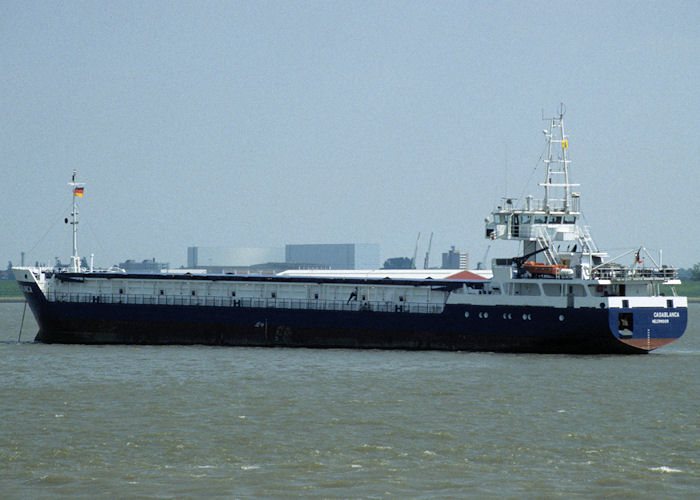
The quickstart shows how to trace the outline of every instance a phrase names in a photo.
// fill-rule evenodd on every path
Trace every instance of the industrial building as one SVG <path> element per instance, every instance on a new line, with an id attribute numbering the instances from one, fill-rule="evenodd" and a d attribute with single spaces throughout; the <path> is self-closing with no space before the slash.
<path id="1" fill-rule="evenodd" d="M 224 247 L 200 247 L 195 246 L 187 248 L 187 268 L 240 267 L 253 266 L 266 263 L 277 263 L 284 262 L 284 249 L 280 248 Z"/>
<path id="2" fill-rule="evenodd" d="M 284 248 L 222 247 L 187 247 L 187 269 L 205 269 L 211 272 L 278 272 L 288 269 L 377 269 L 380 265 L 380 246 L 375 244 L 289 244 Z"/>
<path id="3" fill-rule="evenodd" d="M 331 269 L 377 269 L 380 265 L 380 247 L 376 244 L 288 244 L 285 248 L 285 262 L 289 264 L 307 264 L 327 266 Z"/>
<path id="4" fill-rule="evenodd" d="M 119 268 L 123 269 L 127 272 L 136 273 L 159 273 L 169 268 L 169 263 L 156 262 L 155 258 L 148 260 L 143 260 L 142 262 L 138 262 L 132 259 L 127 260 L 118 264 Z"/>

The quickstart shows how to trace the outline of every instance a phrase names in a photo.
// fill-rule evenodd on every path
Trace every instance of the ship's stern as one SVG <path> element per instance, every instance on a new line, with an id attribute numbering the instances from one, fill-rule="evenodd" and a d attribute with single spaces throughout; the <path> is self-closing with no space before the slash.
<path id="1" fill-rule="evenodd" d="M 609 312 L 609 328 L 618 341 L 644 352 L 648 352 L 670 343 L 681 337 L 686 330 L 688 318 L 687 297 L 663 297 L 645 298 L 644 302 L 648 302 L 654 298 L 653 303 L 642 304 L 642 298 L 622 298 L 611 300 Z"/>

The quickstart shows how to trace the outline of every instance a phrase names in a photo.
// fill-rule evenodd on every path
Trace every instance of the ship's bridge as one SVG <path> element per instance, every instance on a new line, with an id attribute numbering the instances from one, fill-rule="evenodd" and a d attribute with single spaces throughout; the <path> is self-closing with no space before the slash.
<path id="1" fill-rule="evenodd" d="M 565 209 L 548 209 L 542 200 L 535 200 L 529 195 L 523 208 L 516 208 L 512 199 L 506 199 L 503 205 L 497 207 L 486 220 L 485 235 L 488 239 L 518 240 L 523 242 L 523 255 L 541 250 L 541 258 L 538 254 L 533 260 L 539 259 L 549 264 L 580 263 L 582 254 L 590 255 L 593 265 L 600 263 L 604 254 L 599 252 L 587 228 L 580 224 L 579 193 L 572 193 L 570 206 Z"/>
<path id="2" fill-rule="evenodd" d="M 499 206 L 491 213 L 491 217 L 486 220 L 486 237 L 490 239 L 512 239 L 528 241 L 535 241 L 541 238 L 557 241 L 574 241 L 579 233 L 577 229 L 577 222 L 580 216 L 578 208 L 579 195 L 575 192 L 572 198 L 575 202 L 576 208 L 564 210 L 547 210 L 542 205 L 542 199 L 533 204 L 532 196 L 527 196 L 525 208 L 514 208 L 512 199 L 506 199 L 503 206 Z"/>

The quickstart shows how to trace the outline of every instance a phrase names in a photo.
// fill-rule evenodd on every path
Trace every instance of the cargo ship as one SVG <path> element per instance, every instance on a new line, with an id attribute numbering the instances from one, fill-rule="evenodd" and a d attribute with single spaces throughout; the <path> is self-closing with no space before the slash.
<path id="1" fill-rule="evenodd" d="M 486 217 L 484 236 L 490 240 L 513 240 L 519 247 L 515 257 L 492 259 L 491 270 L 337 271 L 288 271 L 275 275 L 198 274 L 185 272 L 127 273 L 120 269 L 98 270 L 82 268 L 77 249 L 77 221 L 76 198 L 83 196 L 83 184 L 71 181 L 72 201 L 73 254 L 68 268 L 14 267 L 15 276 L 38 323 L 37 342 L 95 344 L 195 344 L 229 346 L 263 346 L 327 348 L 417 349 L 546 353 L 647 353 L 681 337 L 687 325 L 687 297 L 677 296 L 673 285 L 679 284 L 676 269 L 658 264 L 643 247 L 612 259 L 597 247 L 588 228 L 582 224 L 580 196 L 569 179 L 568 138 L 565 133 L 563 109 L 547 123 L 541 200 L 529 195 L 520 205 L 507 198 Z M 669 285 L 670 294 L 663 294 L 661 285 Z"/>

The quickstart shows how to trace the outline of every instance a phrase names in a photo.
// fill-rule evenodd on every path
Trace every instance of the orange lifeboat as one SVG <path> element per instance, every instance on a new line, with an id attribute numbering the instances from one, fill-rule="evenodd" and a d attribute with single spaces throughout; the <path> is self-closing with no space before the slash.
<path id="1" fill-rule="evenodd" d="M 528 261 L 523 263 L 522 267 L 527 271 L 534 276 L 541 275 L 545 275 L 558 276 L 562 269 L 566 269 L 566 265 L 556 265 L 533 262 L 534 261 Z"/>

